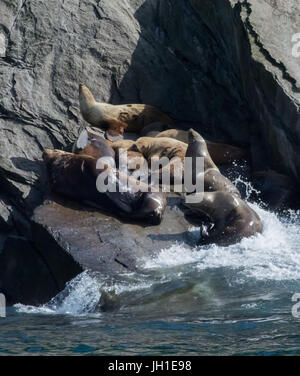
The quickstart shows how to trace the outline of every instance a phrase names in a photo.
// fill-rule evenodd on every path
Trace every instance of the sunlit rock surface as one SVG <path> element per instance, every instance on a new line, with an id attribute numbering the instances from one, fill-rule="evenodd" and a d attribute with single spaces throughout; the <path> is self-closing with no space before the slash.
<path id="1" fill-rule="evenodd" d="M 18 236 L 31 243 L 32 224 L 30 219 L 34 209 L 42 203 L 47 194 L 47 175 L 41 156 L 45 148 L 68 149 L 85 124 L 79 113 L 78 82 L 85 82 L 98 100 L 113 103 L 141 102 L 156 105 L 173 117 L 180 128 L 194 127 L 210 140 L 231 143 L 248 149 L 253 170 L 260 171 L 270 168 L 293 179 L 299 184 L 300 178 L 299 148 L 300 136 L 299 103 L 300 58 L 292 55 L 296 50 L 293 35 L 300 32 L 299 16 L 300 5 L 298 0 L 253 0 L 245 1 L 223 0 L 130 0 L 126 1 L 116 0 L 66 0 L 62 2 L 51 0 L 44 2 L 37 0 L 2 0 L 0 4 L 0 184 L 0 230 L 4 235 Z M 1 257 L 9 248 L 7 242 L 3 241 Z M 38 252 L 34 244 L 30 243 L 34 254 Z M 16 263 L 23 261 L 15 253 Z M 18 278 L 27 278 L 24 271 Z M 46 254 L 51 249 L 42 249 Z"/>

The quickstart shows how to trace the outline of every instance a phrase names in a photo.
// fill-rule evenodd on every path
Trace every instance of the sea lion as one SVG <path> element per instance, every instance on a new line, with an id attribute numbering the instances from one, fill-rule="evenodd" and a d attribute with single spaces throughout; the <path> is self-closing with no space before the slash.
<path id="1" fill-rule="evenodd" d="M 129 190 L 122 192 L 118 188 L 116 192 L 102 192 L 97 189 L 97 179 L 102 171 L 97 168 L 97 161 L 94 157 L 82 154 L 75 154 L 57 150 L 52 150 L 46 149 L 43 154 L 43 158 L 46 164 L 50 180 L 51 189 L 55 192 L 98 209 L 106 210 L 127 218 L 144 220 L 151 224 L 159 224 L 161 220 L 166 207 L 165 201 L 165 197 L 163 193 L 155 193 L 149 192 L 145 186 L 143 191 L 135 191 Z M 133 178 L 108 166 L 106 170 L 109 174 L 113 174 L 114 178 L 117 182 L 117 188 L 124 185 L 128 180 L 128 185 L 136 183 Z M 144 183 L 138 182 L 139 187 Z"/>
<path id="2" fill-rule="evenodd" d="M 166 138 L 164 137 L 160 138 L 144 137 L 140 137 L 135 143 L 131 150 L 136 150 L 142 153 L 149 162 L 154 156 L 159 158 L 166 157 L 170 159 L 177 157 L 183 161 L 185 156 L 188 145 L 180 141 L 170 138 Z"/>
<path id="3" fill-rule="evenodd" d="M 184 205 L 196 212 L 206 215 L 213 224 L 213 226 L 208 230 L 202 231 L 201 244 L 210 244 L 214 243 L 223 246 L 228 246 L 239 242 L 244 238 L 250 237 L 262 232 L 262 223 L 260 218 L 255 211 L 250 208 L 243 200 L 230 193 L 218 191 L 219 192 L 205 192 L 202 200 L 194 198 L 193 203 L 185 203 Z M 194 196 L 198 194 L 197 193 L 192 195 Z"/>
<path id="4" fill-rule="evenodd" d="M 43 158 L 46 164 L 48 172 L 51 189 L 55 192 L 79 201 L 84 202 L 88 201 L 93 202 L 97 205 L 101 205 L 106 203 L 107 199 L 106 195 L 99 192 L 96 188 L 96 178 L 98 174 L 96 167 L 96 159 L 90 156 L 70 153 L 59 150 L 54 150 L 46 149 L 43 154 Z"/>
<path id="5" fill-rule="evenodd" d="M 123 137 L 124 130 L 131 132 L 135 132 L 139 133 L 144 126 L 158 121 L 171 126 L 173 123 L 172 119 L 157 108 L 153 106 L 144 104 L 135 104 L 113 105 L 112 104 L 96 102 L 91 91 L 83 84 L 79 84 L 79 92 L 80 110 L 83 117 L 87 122 L 94 126 L 106 129 L 106 136 L 109 140 L 114 141 Z"/>
<path id="6" fill-rule="evenodd" d="M 170 138 L 163 138 L 141 137 L 135 143 L 129 150 L 136 150 L 142 153 L 147 160 L 148 164 L 152 171 L 155 171 L 156 169 L 154 161 L 161 160 L 161 164 L 157 164 L 158 172 L 159 183 L 163 183 L 162 178 L 165 171 L 166 175 L 164 176 L 170 176 L 170 185 L 174 184 L 175 180 L 179 183 L 182 181 L 183 175 L 184 159 L 187 148 L 187 144 L 183 143 L 180 141 Z M 167 159 L 165 162 L 162 158 L 167 157 Z"/>
<path id="7" fill-rule="evenodd" d="M 117 169 L 118 168 L 122 167 L 121 166 L 125 167 L 125 168 L 129 173 L 135 171 L 136 169 L 140 169 L 144 166 L 147 169 L 148 165 L 147 161 L 143 155 L 142 153 L 134 151 L 128 150 L 130 151 L 119 149 L 118 149 L 116 153 L 116 159 L 115 157 Z"/>
<path id="8" fill-rule="evenodd" d="M 109 157 L 113 160 L 115 160 L 115 152 L 108 142 L 110 142 L 102 137 L 93 133 L 89 132 L 85 128 L 80 134 L 77 140 L 74 145 L 73 150 L 75 153 L 80 154 L 87 155 L 97 159 L 105 157 Z M 111 163 L 109 164 L 113 167 Z"/>
<path id="9" fill-rule="evenodd" d="M 217 167 L 213 161 L 208 151 L 206 143 L 202 136 L 198 133 L 192 129 L 189 130 L 189 142 L 185 157 L 192 157 L 192 181 L 194 185 L 197 179 L 204 179 L 204 191 L 206 192 L 221 191 L 228 192 L 240 197 L 240 193 L 233 183 L 228 179 L 222 175 Z M 200 171 L 197 175 L 196 166 L 196 157 L 204 157 L 204 172 Z"/>
<path id="10" fill-rule="evenodd" d="M 140 133 L 140 136 L 143 137 L 154 137 L 159 134 L 168 129 L 169 129 L 169 126 L 160 122 L 157 122 L 149 124 L 142 129 Z"/>
<path id="11" fill-rule="evenodd" d="M 116 151 L 120 149 L 127 150 L 129 150 L 134 144 L 135 146 L 135 142 L 134 140 L 122 139 L 124 140 L 119 140 L 112 143 L 112 148 Z"/>
<path id="12" fill-rule="evenodd" d="M 205 140 L 210 155 L 215 164 L 218 165 L 230 164 L 234 161 L 238 161 L 245 157 L 245 153 L 243 149 L 233 146 L 227 144 L 219 143 L 212 142 Z M 188 144 L 188 131 L 175 129 L 169 129 L 155 135 L 156 138 L 165 137 L 173 138 L 180 141 Z"/>
<path id="13" fill-rule="evenodd" d="M 117 167 L 118 169 L 122 162 L 121 159 L 124 160 L 125 156 L 125 152 L 126 153 L 127 160 L 127 167 L 129 171 L 133 171 L 140 168 L 146 163 L 146 160 L 142 153 L 136 150 L 129 150 L 135 145 L 135 141 L 131 140 L 118 140 L 120 141 L 116 141 L 112 144 L 112 148 L 114 149 L 116 157 L 115 158 Z"/>

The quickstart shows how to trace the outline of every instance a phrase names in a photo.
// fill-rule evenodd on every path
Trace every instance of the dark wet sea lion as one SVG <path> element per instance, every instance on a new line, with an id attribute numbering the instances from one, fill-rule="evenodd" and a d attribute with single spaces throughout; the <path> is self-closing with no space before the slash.
<path id="1" fill-rule="evenodd" d="M 146 125 L 156 122 L 161 122 L 170 125 L 174 124 L 173 123 L 172 119 L 157 108 L 153 106 L 144 104 L 135 104 L 113 105 L 112 104 L 96 102 L 91 91 L 83 84 L 79 84 L 79 97 L 81 114 L 86 121 L 93 126 L 94 126 L 106 129 L 106 136 L 109 140 L 114 141 L 123 137 L 124 129 L 128 132 L 135 132 L 139 133 Z"/>
<path id="2" fill-rule="evenodd" d="M 150 223 L 156 225 L 160 224 L 162 220 L 166 207 L 167 203 L 165 195 L 163 192 L 148 192 L 143 194 L 141 203 L 139 209 L 132 214 L 132 218 L 137 219 L 142 219 L 146 220 Z"/>
<path id="3" fill-rule="evenodd" d="M 240 193 L 233 183 L 228 179 L 222 175 L 217 167 L 213 161 L 208 151 L 206 143 L 202 136 L 198 133 L 192 129 L 189 130 L 189 142 L 188 147 L 186 153 L 186 157 L 192 157 L 192 178 L 194 185 L 197 179 L 204 179 L 204 191 L 207 192 L 221 191 L 228 192 L 240 197 Z M 204 171 L 196 172 L 196 157 L 204 157 Z"/>
<path id="4" fill-rule="evenodd" d="M 219 192 L 210 192 L 204 193 L 203 199 L 199 202 L 183 204 L 194 211 L 207 216 L 214 225 L 213 227 L 202 233 L 201 244 L 210 244 L 214 243 L 223 246 L 228 246 L 240 242 L 243 238 L 247 238 L 262 232 L 262 223 L 257 213 L 248 206 L 247 203 L 234 195 L 227 192 L 217 191 Z"/>

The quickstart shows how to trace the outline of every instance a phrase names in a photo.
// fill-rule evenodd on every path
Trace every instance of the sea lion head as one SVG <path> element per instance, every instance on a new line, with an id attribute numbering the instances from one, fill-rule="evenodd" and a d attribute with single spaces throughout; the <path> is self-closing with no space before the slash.
<path id="1" fill-rule="evenodd" d="M 80 83 L 79 86 L 79 99 L 81 112 L 85 113 L 85 112 L 89 110 L 89 106 L 93 105 L 96 102 L 94 97 L 93 95 L 86 85 L 82 83 Z"/>
<path id="2" fill-rule="evenodd" d="M 188 138 L 189 144 L 196 142 L 201 142 L 201 143 L 205 142 L 202 136 L 197 132 L 193 129 L 191 129 L 193 128 L 189 129 L 188 134 Z"/>
<path id="3" fill-rule="evenodd" d="M 145 192 L 143 196 L 141 204 L 138 210 L 136 211 L 135 216 L 137 218 L 143 218 L 150 224 L 154 225 L 158 225 L 161 223 L 163 215 L 165 211 L 166 207 L 166 200 L 164 192 Z"/>

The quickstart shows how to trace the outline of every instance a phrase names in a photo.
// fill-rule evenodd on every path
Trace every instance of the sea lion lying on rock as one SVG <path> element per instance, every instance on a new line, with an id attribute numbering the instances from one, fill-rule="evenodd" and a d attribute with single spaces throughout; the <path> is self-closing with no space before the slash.
<path id="1" fill-rule="evenodd" d="M 146 126 L 141 130 L 140 135 L 142 137 L 154 137 L 157 135 L 170 128 L 169 126 L 160 122 L 154 122 L 156 123 L 152 123 Z M 166 137 L 168 137 L 167 135 Z M 172 138 L 174 138 L 173 136 Z"/>
<path id="2" fill-rule="evenodd" d="M 188 145 L 180 141 L 170 138 L 163 138 L 141 137 L 135 143 L 129 150 L 135 150 L 143 154 L 143 156 L 148 160 L 148 164 L 152 171 L 158 171 L 158 175 L 159 183 L 162 183 L 162 178 L 165 172 L 166 176 L 170 176 L 170 185 L 174 184 L 174 181 L 178 182 L 182 181 L 183 175 L 184 159 Z M 155 166 L 154 162 L 160 160 L 163 162 Z M 163 160 L 164 156 L 168 159 Z"/>
<path id="3" fill-rule="evenodd" d="M 177 140 L 170 138 L 159 138 L 145 137 L 141 137 L 135 142 L 134 147 L 131 147 L 131 150 L 136 150 L 142 153 L 149 162 L 151 158 L 155 157 L 159 158 L 166 157 L 169 159 L 176 157 L 180 158 L 183 162 L 186 152 L 187 148 L 187 144 Z"/>
<path id="4" fill-rule="evenodd" d="M 112 143 L 112 147 L 115 151 L 121 149 L 125 150 L 129 150 L 134 144 L 135 146 L 135 141 L 133 140 L 127 140 L 123 139 L 125 140 L 119 140 Z"/>
<path id="5" fill-rule="evenodd" d="M 258 215 L 245 202 L 235 195 L 225 192 L 217 191 L 219 192 L 205 192 L 202 200 L 194 198 L 193 202 L 183 204 L 187 207 L 193 210 L 194 212 L 206 215 L 214 225 L 208 230 L 202 231 L 201 244 L 209 244 L 214 243 L 223 246 L 228 246 L 240 242 L 243 238 L 247 238 L 262 232 L 262 223 Z"/>
<path id="6" fill-rule="evenodd" d="M 156 122 L 161 122 L 171 126 L 173 122 L 171 118 L 155 107 L 150 105 L 142 104 L 135 104 L 113 105 L 112 104 L 96 102 L 91 91 L 83 84 L 79 84 L 79 92 L 80 110 L 83 117 L 88 123 L 94 126 L 106 129 L 106 136 L 109 140 L 114 141 L 123 137 L 124 130 L 131 132 L 140 132 L 144 126 Z"/>
<path id="7" fill-rule="evenodd" d="M 57 150 L 52 150 L 46 149 L 43 154 L 43 158 L 46 164 L 50 180 L 51 189 L 55 192 L 98 209 L 103 209 L 127 218 L 134 219 L 141 219 L 150 224 L 159 224 L 161 220 L 166 207 L 166 200 L 163 193 L 153 193 L 148 191 L 136 192 L 129 190 L 120 193 L 119 189 L 115 192 L 102 192 L 97 189 L 97 179 L 102 171 L 97 168 L 97 161 L 94 157 L 82 154 L 75 154 Z M 108 166 L 105 171 L 109 174 L 113 174 L 113 179 L 116 180 L 118 188 L 132 178 L 127 176 L 122 175 L 123 173 L 115 170 Z"/>
<path id="8" fill-rule="evenodd" d="M 112 143 L 100 136 L 88 131 L 85 129 L 80 134 L 73 148 L 74 152 L 78 154 L 88 155 L 97 159 L 105 157 L 110 166 L 119 168 L 122 165 L 122 172 L 131 172 L 142 167 L 147 161 L 141 153 L 127 150 L 134 144 L 134 141 L 128 140 L 120 140 L 114 143 Z M 113 160 L 116 163 L 112 163 Z"/>
<path id="9" fill-rule="evenodd" d="M 230 164 L 234 161 L 238 161 L 245 157 L 245 152 L 240 148 L 222 143 L 218 143 L 212 142 L 205 140 L 210 155 L 215 164 L 218 165 Z M 188 131 L 175 129 L 169 129 L 155 135 L 155 138 L 166 137 L 175 139 L 188 144 Z"/>
<path id="10" fill-rule="evenodd" d="M 221 174 L 219 170 L 213 161 L 208 151 L 206 143 L 202 136 L 198 133 L 192 129 L 189 130 L 189 142 L 185 157 L 192 157 L 192 181 L 194 185 L 197 179 L 204 179 L 204 192 L 210 192 L 219 191 L 228 192 L 240 197 L 240 193 L 233 183 L 231 181 Z M 196 157 L 204 157 L 204 171 L 196 171 Z"/>
<path id="11" fill-rule="evenodd" d="M 79 154 L 88 155 L 92 157 L 97 159 L 105 157 L 110 157 L 115 161 L 115 152 L 111 146 L 110 147 L 111 142 L 96 134 L 88 132 L 85 128 L 80 134 L 78 138 L 73 147 L 73 152 Z"/>

